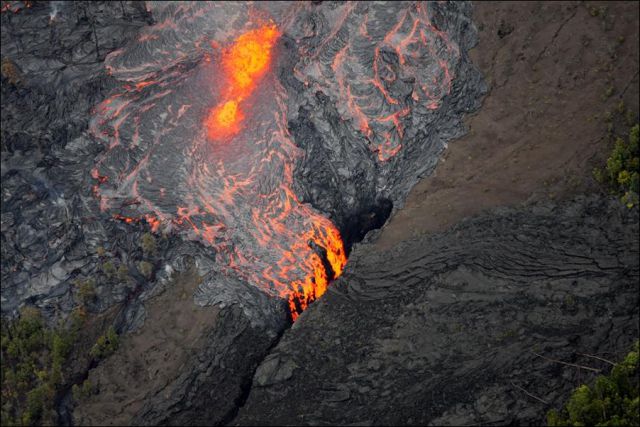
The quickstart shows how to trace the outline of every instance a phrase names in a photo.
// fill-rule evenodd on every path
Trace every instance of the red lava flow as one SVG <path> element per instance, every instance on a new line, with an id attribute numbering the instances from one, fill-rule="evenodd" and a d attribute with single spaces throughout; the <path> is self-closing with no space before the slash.
<path id="1" fill-rule="evenodd" d="M 271 21 L 255 19 L 245 25 L 243 31 L 231 30 L 219 40 L 207 40 L 214 50 L 195 66 L 183 69 L 178 61 L 160 61 L 185 47 L 178 41 L 174 52 L 161 43 L 151 51 L 162 31 L 174 31 L 178 25 L 169 17 L 141 35 L 136 46 L 114 52 L 107 59 L 107 71 L 119 76 L 141 75 L 96 107 L 89 131 L 107 146 L 91 173 L 96 182 L 93 189 L 102 210 L 127 223 L 146 221 L 157 232 L 177 230 L 212 247 L 220 272 L 235 275 L 273 295 L 287 299 L 293 320 L 313 301 L 325 292 L 329 281 L 340 275 L 347 261 L 342 239 L 335 225 L 314 208 L 298 199 L 293 189 L 293 167 L 303 153 L 292 140 L 287 127 L 287 93 L 274 73 L 278 41 L 284 30 Z M 319 44 L 311 41 L 317 29 L 311 23 L 297 41 L 299 60 L 292 73 L 310 92 L 323 91 L 333 100 L 342 119 L 370 146 L 382 166 L 400 152 L 412 122 L 439 109 L 452 86 L 453 66 L 460 56 L 459 47 L 434 25 L 423 1 L 397 10 L 366 3 L 348 2 L 336 9 L 332 26 Z M 179 5 L 180 13 L 196 7 L 191 20 L 207 14 L 202 8 L 225 8 L 217 3 Z M 388 8 L 393 21 L 387 19 Z M 200 40 L 194 46 L 201 49 Z"/>
<path id="2" fill-rule="evenodd" d="M 153 136 L 154 143 L 138 163 L 133 165 L 118 160 L 118 167 L 127 170 L 115 174 L 108 165 L 118 152 L 132 150 L 143 141 L 143 116 L 157 108 L 157 101 L 165 98 L 173 89 L 162 90 L 162 82 L 148 81 L 124 86 L 125 92 L 115 94 L 96 107 L 96 119 L 92 125 L 92 133 L 110 147 L 91 174 L 97 182 L 93 189 L 103 210 L 111 212 L 128 204 L 147 212 L 135 217 L 112 212 L 112 217 L 127 223 L 148 222 L 154 231 L 173 227 L 191 229 L 196 236 L 216 249 L 216 259 L 225 271 L 232 272 L 267 291 L 287 299 L 293 321 L 312 302 L 325 292 L 329 281 L 340 275 L 346 263 L 346 254 L 340 234 L 332 222 L 308 205 L 300 202 L 292 189 L 293 179 L 292 164 L 299 151 L 287 133 L 283 89 L 276 88 L 269 101 L 254 99 L 272 68 L 273 50 L 280 33 L 274 23 L 268 23 L 246 31 L 221 47 L 217 94 L 217 101 L 202 118 L 202 132 L 214 151 L 221 145 L 239 150 L 248 149 L 247 157 L 238 162 L 224 158 L 213 164 L 197 164 L 182 184 L 193 192 L 176 206 L 173 213 L 159 206 L 168 191 L 163 188 L 154 198 L 146 196 L 142 191 L 160 175 L 169 171 L 154 170 L 154 147 L 161 151 L 162 136 Z M 186 103 L 177 108 L 170 108 L 178 122 L 192 112 Z M 254 128 L 266 127 L 265 139 L 254 139 L 246 124 L 250 119 Z M 155 86 L 156 94 L 142 99 L 141 93 Z M 196 141 L 190 152 L 196 152 L 200 143 Z M 265 189 L 264 181 L 269 181 L 272 188 Z M 273 87 L 275 77 L 269 81 Z"/>
<path id="3" fill-rule="evenodd" d="M 271 62 L 271 51 L 275 42 L 280 34 L 274 24 L 268 24 L 247 32 L 239 36 L 231 46 L 224 51 L 222 60 L 227 88 L 224 94 L 224 99 L 215 107 L 211 111 L 205 122 L 208 137 L 212 139 L 223 139 L 239 132 L 244 116 L 241 107 L 242 102 L 251 95 L 263 74 L 268 70 Z"/>
<path id="4" fill-rule="evenodd" d="M 449 65 L 438 52 L 445 51 L 459 57 L 459 49 L 449 38 L 447 34 L 434 26 L 427 12 L 427 2 L 418 2 L 402 11 L 397 23 L 379 40 L 372 37 L 368 28 L 369 22 L 366 15 L 359 25 L 357 34 L 353 34 L 349 42 L 341 45 L 327 69 L 318 70 L 324 81 L 336 81 L 338 86 L 337 96 L 345 108 L 344 117 L 353 119 L 355 126 L 367 140 L 381 163 L 390 160 L 401 150 L 405 127 L 403 121 L 409 119 L 413 111 L 408 101 L 394 97 L 389 89 L 403 80 L 413 79 L 413 89 L 409 95 L 414 106 L 419 105 L 428 110 L 436 110 L 440 107 L 442 98 L 450 93 L 453 77 Z M 352 69 L 363 49 L 374 51 L 372 68 L 359 71 Z M 295 71 L 299 79 L 309 85 L 309 76 L 318 75 L 303 62 Z M 358 3 L 350 2 L 344 8 L 343 14 L 339 19 L 343 22 L 351 18 Z M 427 67 L 423 64 L 426 57 L 432 62 Z M 392 54 L 396 57 L 392 60 L 384 59 Z M 343 25 L 336 25 L 336 33 Z"/>

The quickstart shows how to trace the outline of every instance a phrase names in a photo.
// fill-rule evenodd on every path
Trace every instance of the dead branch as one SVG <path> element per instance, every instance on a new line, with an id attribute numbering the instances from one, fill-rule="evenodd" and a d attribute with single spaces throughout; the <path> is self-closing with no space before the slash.
<path id="1" fill-rule="evenodd" d="M 521 387 L 517 385 L 512 382 L 510 382 L 512 386 L 520 390 L 528 396 L 537 400 L 541 402 L 546 405 L 550 404 L 549 403 L 542 399 L 528 392 L 528 391 Z"/>
<path id="2" fill-rule="evenodd" d="M 607 363 L 613 366 L 614 366 L 617 364 L 613 362 L 608 360 L 594 355 L 579 353 L 577 353 L 578 355 L 587 357 L 599 360 Z"/>
<path id="3" fill-rule="evenodd" d="M 594 368 L 582 365 L 581 365 L 565 362 L 558 360 L 549 358 L 532 351 L 533 354 L 544 359 L 549 361 L 552 362 L 583 369 L 599 373 L 602 371 L 599 369 Z"/>

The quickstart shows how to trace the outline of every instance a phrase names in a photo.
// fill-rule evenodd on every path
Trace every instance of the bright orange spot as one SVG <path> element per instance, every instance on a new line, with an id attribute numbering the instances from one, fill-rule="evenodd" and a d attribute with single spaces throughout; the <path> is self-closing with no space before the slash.
<path id="1" fill-rule="evenodd" d="M 211 110 L 208 117 L 205 122 L 209 139 L 219 139 L 231 136 L 238 132 L 240 127 L 240 123 L 244 117 L 243 113 L 239 109 L 238 102 L 234 100 L 231 100 L 217 106 Z"/>
<path id="2" fill-rule="evenodd" d="M 267 69 L 271 59 L 271 50 L 275 42 L 280 34 L 273 23 L 245 33 L 239 36 L 234 43 L 225 53 L 223 59 L 226 74 L 231 77 L 232 83 L 232 93 L 241 98 L 248 95 L 252 91 L 257 79 L 262 76 Z"/>
<path id="3" fill-rule="evenodd" d="M 237 121 L 238 106 L 236 101 L 232 100 L 227 102 L 219 108 L 215 110 L 215 116 L 217 121 L 222 125 L 226 127 L 230 126 Z"/>
<path id="4" fill-rule="evenodd" d="M 154 216 L 150 214 L 146 214 L 145 217 L 146 220 L 151 227 L 152 232 L 157 232 L 161 224 L 160 220 Z"/>
<path id="5" fill-rule="evenodd" d="M 310 304 L 326 292 L 329 280 L 337 278 L 341 275 L 347 260 L 342 239 L 339 232 L 332 223 L 325 218 L 317 216 L 314 220 L 314 226 L 312 230 L 305 235 L 301 242 L 313 241 L 319 246 L 323 247 L 326 251 L 327 259 L 334 273 L 333 277 L 329 277 L 327 270 L 319 256 L 315 253 L 311 255 L 310 263 L 313 270 L 313 276 L 306 276 L 304 283 L 293 283 L 294 291 L 289 294 L 288 302 L 293 322 L 297 319 L 301 312 L 305 310 Z"/>
<path id="6" fill-rule="evenodd" d="M 136 82 L 135 88 L 136 86 L 136 89 L 140 90 L 147 86 L 148 86 L 154 83 L 153 81 L 145 81 L 137 83 Z"/>
<path id="7" fill-rule="evenodd" d="M 258 81 L 268 69 L 271 61 L 271 50 L 280 34 L 274 24 L 267 24 L 239 36 L 229 48 L 224 51 L 222 59 L 224 74 L 224 79 L 227 83 L 227 90 L 223 95 L 223 99 L 218 105 L 211 109 L 204 123 L 207 130 L 207 134 L 210 139 L 223 139 L 234 135 L 241 129 L 240 125 L 244 118 L 240 105 L 254 90 Z"/>

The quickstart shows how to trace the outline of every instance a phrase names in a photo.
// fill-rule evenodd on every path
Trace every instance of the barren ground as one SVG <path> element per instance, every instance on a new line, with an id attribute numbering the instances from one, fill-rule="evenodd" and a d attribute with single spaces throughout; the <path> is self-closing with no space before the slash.
<path id="1" fill-rule="evenodd" d="M 215 324 L 218 310 L 200 307 L 194 304 L 191 296 L 199 282 L 199 278 L 195 272 L 189 271 L 177 276 L 174 282 L 168 286 L 166 291 L 150 301 L 146 308 L 146 319 L 144 325 L 140 330 L 122 337 L 120 348 L 115 354 L 104 361 L 99 368 L 91 371 L 88 380 L 96 387 L 100 388 L 100 394 L 85 400 L 76 413 L 76 420 L 84 424 L 113 425 L 129 424 L 136 413 L 141 410 L 144 399 L 151 390 L 161 390 L 180 374 L 181 367 L 186 363 L 194 348 L 201 346 L 206 331 Z"/>
<path id="2" fill-rule="evenodd" d="M 479 31 L 479 44 L 471 52 L 472 59 L 485 75 L 489 89 L 481 109 L 466 121 L 469 132 L 464 138 L 451 142 L 433 175 L 424 179 L 413 188 L 403 209 L 398 211 L 384 228 L 374 246 L 378 249 L 387 249 L 412 236 L 444 230 L 462 219 L 493 207 L 547 199 L 560 199 L 572 194 L 597 190 L 592 174 L 593 168 L 602 162 L 610 148 L 606 117 L 607 112 L 612 113 L 615 132 L 624 132 L 624 117 L 630 112 L 637 122 L 638 104 L 638 2 L 475 2 L 473 20 Z M 620 101 L 624 102 L 624 113 L 618 112 Z"/>

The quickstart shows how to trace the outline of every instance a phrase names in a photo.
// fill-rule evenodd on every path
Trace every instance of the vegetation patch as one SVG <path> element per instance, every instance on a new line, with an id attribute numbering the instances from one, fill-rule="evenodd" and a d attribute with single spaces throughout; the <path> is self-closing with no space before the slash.
<path id="1" fill-rule="evenodd" d="M 76 340 L 78 331 L 73 320 L 71 328 L 47 328 L 38 310 L 29 306 L 23 310 L 19 319 L 13 322 L 3 321 L 1 329 L 1 378 L 2 398 L 1 421 L 2 426 L 57 424 L 54 402 L 56 393 L 61 390 L 64 381 L 63 368 Z"/>
<path id="2" fill-rule="evenodd" d="M 1 326 L 1 389 L 2 395 L 1 426 L 28 425 L 58 425 L 58 416 L 56 410 L 56 402 L 74 381 L 72 365 L 76 357 L 83 355 L 97 361 L 103 360 L 117 350 L 119 343 L 119 338 L 114 328 L 110 327 L 92 346 L 81 338 L 86 327 L 86 307 L 81 303 L 88 298 L 80 295 L 81 304 L 73 310 L 66 322 L 52 328 L 47 325 L 40 312 L 35 307 L 25 307 L 16 320 L 3 320 Z M 96 389 L 86 380 L 81 386 L 73 385 L 72 390 L 75 399 L 91 395 Z"/>
<path id="3" fill-rule="evenodd" d="M 561 411 L 552 410 L 547 413 L 548 426 L 640 426 L 640 408 L 638 379 L 639 371 L 639 345 L 637 341 L 634 348 L 625 358 L 622 362 L 614 366 L 609 376 L 598 376 L 593 385 L 582 385 L 575 390 L 569 400 Z"/>
<path id="4" fill-rule="evenodd" d="M 640 183 L 640 159 L 639 140 L 640 126 L 637 124 L 631 128 L 627 139 L 617 138 L 607 161 L 604 169 L 598 167 L 594 171 L 594 176 L 596 180 L 604 185 L 614 194 L 620 197 L 622 202 L 630 208 L 639 204 Z"/>
<path id="5" fill-rule="evenodd" d="M 119 345 L 119 339 L 115 329 L 111 326 L 104 335 L 100 336 L 97 341 L 95 345 L 91 348 L 90 355 L 95 359 L 103 359 L 114 353 L 117 349 Z"/>

